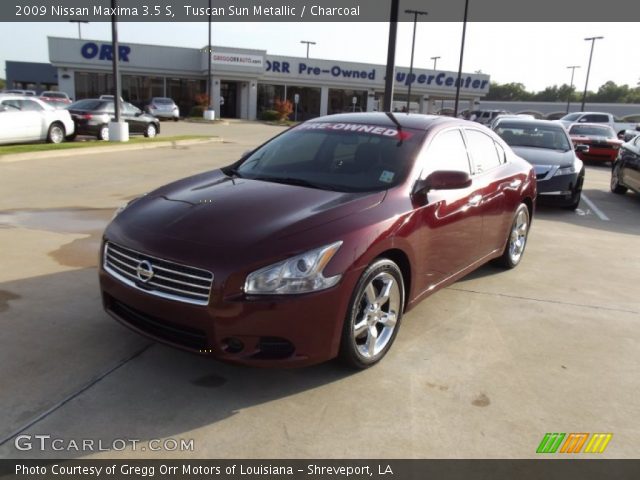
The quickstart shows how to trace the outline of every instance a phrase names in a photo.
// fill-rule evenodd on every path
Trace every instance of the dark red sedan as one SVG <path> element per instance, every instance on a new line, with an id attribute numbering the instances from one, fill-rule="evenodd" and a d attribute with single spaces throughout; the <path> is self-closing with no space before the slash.
<path id="1" fill-rule="evenodd" d="M 572 124 L 569 129 L 569 135 L 574 145 L 587 145 L 589 149 L 579 150 L 576 151 L 576 155 L 582 160 L 587 161 L 614 162 L 618 156 L 619 150 L 623 142 L 617 136 L 613 129 L 607 125 L 588 123 Z"/>
<path id="2" fill-rule="evenodd" d="M 136 199 L 120 211 L 105 231 L 100 279 L 105 310 L 135 331 L 164 343 L 236 363 L 266 366 L 300 366 L 322 362 L 338 356 L 351 366 L 364 369 L 380 360 L 392 345 L 404 313 L 426 297 L 493 259 L 508 268 L 516 267 L 524 252 L 536 197 L 536 178 L 532 167 L 516 155 L 497 135 L 476 123 L 451 118 L 409 114 L 355 113 L 318 118 L 289 129 L 229 166 L 183 179 Z"/>

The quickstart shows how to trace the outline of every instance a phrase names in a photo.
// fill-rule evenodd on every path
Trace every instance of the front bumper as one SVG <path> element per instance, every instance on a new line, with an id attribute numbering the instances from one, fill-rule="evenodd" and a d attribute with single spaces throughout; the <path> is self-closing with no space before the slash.
<path id="1" fill-rule="evenodd" d="M 343 323 L 357 275 L 345 275 L 339 285 L 327 290 L 310 294 L 285 296 L 255 297 L 240 296 L 225 300 L 219 292 L 212 291 L 208 306 L 199 306 L 157 297 L 127 286 L 100 268 L 100 281 L 104 309 L 117 320 L 133 330 L 157 341 L 191 352 L 238 364 L 267 367 L 295 367 L 311 365 L 329 360 L 338 354 Z"/>
<path id="2" fill-rule="evenodd" d="M 537 184 L 537 188 L 538 200 L 542 202 L 547 201 L 551 201 L 555 203 L 566 204 L 571 204 L 575 199 L 576 192 L 581 190 L 584 176 L 584 171 L 570 174 L 560 175 L 554 175 L 558 167 L 554 167 L 543 176 L 538 173 Z"/>
<path id="3" fill-rule="evenodd" d="M 172 111 L 150 110 L 149 109 L 148 113 L 153 116 L 160 119 L 160 118 L 169 119 L 179 118 L 179 112 L 178 110 Z"/>

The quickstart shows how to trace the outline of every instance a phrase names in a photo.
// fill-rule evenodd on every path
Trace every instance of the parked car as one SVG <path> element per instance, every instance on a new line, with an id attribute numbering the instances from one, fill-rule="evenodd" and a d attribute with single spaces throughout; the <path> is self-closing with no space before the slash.
<path id="1" fill-rule="evenodd" d="M 76 135 L 84 135 L 95 136 L 101 140 L 108 140 L 109 136 L 108 123 L 115 120 L 115 109 L 113 100 L 89 99 L 84 99 L 73 103 L 67 107 L 75 123 L 76 131 Z M 122 106 L 121 113 L 122 119 L 129 124 L 129 134 L 142 134 L 146 137 L 155 137 L 160 131 L 160 127 L 158 119 L 150 115 L 143 113 L 141 110 L 129 103 L 125 102 Z"/>
<path id="2" fill-rule="evenodd" d="M 612 167 L 612 171 L 610 187 L 612 192 L 618 194 L 625 194 L 627 190 L 631 190 L 640 195 L 640 136 L 637 136 L 629 142 L 623 144 L 618 152 L 618 156 Z"/>
<path id="3" fill-rule="evenodd" d="M 495 128 L 498 124 L 500 122 L 507 119 L 526 119 L 533 120 L 536 118 L 532 115 L 528 114 L 499 114 L 492 120 L 488 127 L 495 131 Z"/>
<path id="4" fill-rule="evenodd" d="M 471 117 L 473 121 L 480 123 L 484 125 L 490 125 L 493 120 L 499 115 L 508 114 L 509 112 L 502 110 L 480 110 L 475 113 L 476 117 L 475 118 Z"/>
<path id="5" fill-rule="evenodd" d="M 61 143 L 67 137 L 74 134 L 74 123 L 69 113 L 64 110 L 57 110 L 35 97 L 29 97 L 21 95 L 1 94 L 0 99 L 0 143 L 4 144 L 47 140 L 46 141 L 52 143 Z"/>
<path id="6" fill-rule="evenodd" d="M 558 121 L 568 128 L 575 123 L 590 123 L 607 124 L 615 131 L 619 138 L 622 138 L 626 130 L 632 130 L 637 128 L 639 123 L 617 122 L 614 116 L 611 114 L 603 112 L 577 112 L 566 115 L 559 120 Z"/>
<path id="7" fill-rule="evenodd" d="M 560 124 L 554 121 L 538 120 L 519 120 L 513 119 L 500 122 L 494 131 L 513 149 L 516 154 L 523 158 L 533 165 L 536 173 L 539 199 L 546 199 L 571 209 L 576 209 L 580 202 L 585 170 L 583 163 L 577 156 L 566 129 Z M 585 145 L 577 145 L 575 150 L 579 152 L 588 151 L 589 147 Z"/>
<path id="8" fill-rule="evenodd" d="M 156 117 L 157 118 L 173 119 L 174 121 L 178 121 L 180 116 L 180 112 L 179 108 L 171 98 L 161 97 L 152 97 L 149 101 L 145 102 L 143 110 L 147 113 Z"/>
<path id="9" fill-rule="evenodd" d="M 404 313 L 428 295 L 458 279 L 493 258 L 508 269 L 517 266 L 523 257 L 536 198 L 535 174 L 531 166 L 516 155 L 496 134 L 471 122 L 445 117 L 371 112 L 331 115 L 305 122 L 268 141 L 229 166 L 182 179 L 135 199 L 118 212 L 104 233 L 100 279 L 104 307 L 108 313 L 133 330 L 166 344 L 236 363 L 266 366 L 300 366 L 322 362 L 338 356 L 351 367 L 366 368 L 382 359 L 394 341 Z"/>
<path id="10" fill-rule="evenodd" d="M 55 91 L 45 91 L 40 94 L 39 98 L 43 101 L 49 104 L 55 108 L 63 108 L 68 105 L 72 103 L 69 97 L 65 92 Z"/>
<path id="11" fill-rule="evenodd" d="M 622 139 L 625 143 L 630 141 L 637 136 L 640 135 L 640 125 L 639 125 L 634 129 L 629 129 L 625 130 L 622 136 Z"/>
<path id="12" fill-rule="evenodd" d="M 581 160 L 600 161 L 609 162 L 613 163 L 617 157 L 619 149 L 623 142 L 617 138 L 617 135 L 609 125 L 581 123 L 579 124 L 574 124 L 569 127 L 569 135 L 574 145 L 588 145 L 590 149 L 578 151 L 577 155 Z"/>

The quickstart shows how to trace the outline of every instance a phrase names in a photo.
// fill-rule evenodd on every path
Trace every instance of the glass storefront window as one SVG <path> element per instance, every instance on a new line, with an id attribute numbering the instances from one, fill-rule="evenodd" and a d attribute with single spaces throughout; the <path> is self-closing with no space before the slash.
<path id="1" fill-rule="evenodd" d="M 257 112 L 258 118 L 261 118 L 262 113 L 267 110 L 275 110 L 275 101 L 283 99 L 285 95 L 285 89 L 284 85 L 278 85 L 264 84 L 258 83 L 257 100 Z"/>
<path id="2" fill-rule="evenodd" d="M 360 90 L 329 89 L 328 102 L 328 114 L 333 114 L 347 112 L 365 112 L 367 109 L 367 91 Z M 353 103 L 353 97 L 356 97 L 355 110 Z"/>
<path id="3" fill-rule="evenodd" d="M 88 72 L 75 72 L 75 96 L 76 100 L 88 98 L 97 98 L 103 94 L 111 94 L 113 89 L 113 78 L 112 74 Z"/>
<path id="4" fill-rule="evenodd" d="M 291 86 L 287 85 L 287 98 L 295 107 L 294 100 L 295 94 L 299 94 L 299 103 L 297 107 L 297 120 L 302 121 L 317 117 L 320 115 L 320 105 L 321 89 L 319 88 Z M 294 114 L 291 114 L 289 118 L 294 119 Z"/>

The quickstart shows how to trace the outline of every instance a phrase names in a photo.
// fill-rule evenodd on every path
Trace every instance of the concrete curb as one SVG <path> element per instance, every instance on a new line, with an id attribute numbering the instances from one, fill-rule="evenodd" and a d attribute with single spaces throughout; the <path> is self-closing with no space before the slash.
<path id="1" fill-rule="evenodd" d="M 66 149 L 37 152 L 30 152 L 0 155 L 0 163 L 8 163 L 28 160 L 32 160 L 50 158 L 56 158 L 85 155 L 100 153 L 108 153 L 124 151 L 129 151 L 168 147 L 185 146 L 212 143 L 221 143 L 224 141 L 222 137 L 210 137 L 210 138 L 155 142 L 146 144 L 142 143 L 128 145 L 125 143 L 118 145 L 103 147 L 92 147 L 72 149 Z"/>

